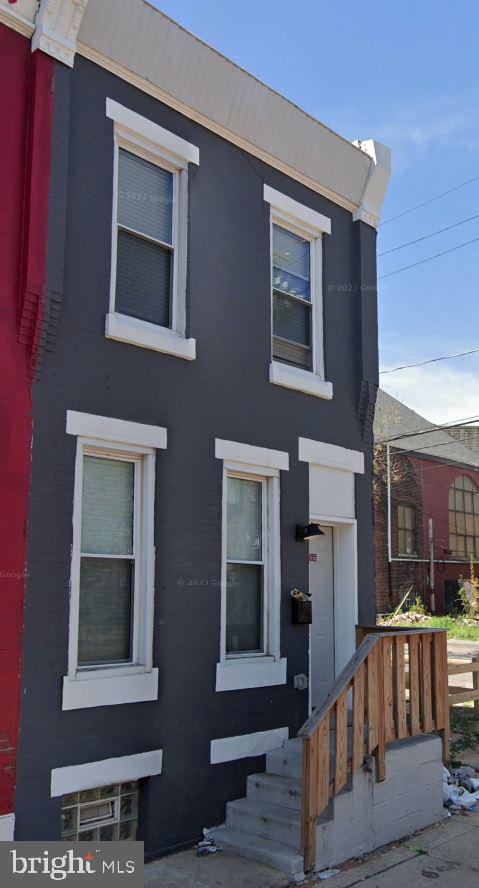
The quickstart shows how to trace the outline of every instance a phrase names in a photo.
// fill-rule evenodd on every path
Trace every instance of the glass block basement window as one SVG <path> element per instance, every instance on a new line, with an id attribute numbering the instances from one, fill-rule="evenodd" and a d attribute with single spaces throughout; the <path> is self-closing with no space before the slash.
<path id="1" fill-rule="evenodd" d="M 62 797 L 62 839 L 76 841 L 135 840 L 138 826 L 138 782 L 119 783 L 68 794 Z"/>

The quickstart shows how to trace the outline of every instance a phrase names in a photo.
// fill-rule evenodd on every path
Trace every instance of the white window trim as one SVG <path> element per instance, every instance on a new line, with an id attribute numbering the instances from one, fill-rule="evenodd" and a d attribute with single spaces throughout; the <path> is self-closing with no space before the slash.
<path id="1" fill-rule="evenodd" d="M 272 359 L 269 374 L 271 383 L 329 400 L 333 397 L 333 384 L 324 379 L 324 340 L 323 317 L 322 268 L 322 234 L 331 234 L 331 220 L 270 187 L 264 184 L 264 199 L 270 206 L 270 234 L 271 316 L 271 343 L 273 339 L 273 299 L 272 276 L 273 254 L 273 225 L 277 224 L 281 227 L 309 240 L 310 246 L 312 333 L 312 370 L 306 370 Z"/>
<path id="2" fill-rule="evenodd" d="M 185 338 L 186 324 L 186 271 L 187 249 L 188 179 L 188 163 L 199 164 L 199 149 L 195 146 L 158 125 L 114 101 L 106 98 L 106 116 L 114 121 L 114 149 L 111 264 L 109 309 L 105 324 L 105 337 L 189 360 L 196 359 L 196 339 Z M 171 298 L 171 327 L 167 328 L 125 315 L 115 310 L 117 247 L 118 160 L 120 147 L 173 173 L 173 284 Z"/>
<path id="3" fill-rule="evenodd" d="M 223 460 L 222 501 L 221 608 L 220 657 L 216 672 L 216 691 L 224 691 L 286 684 L 286 658 L 281 658 L 280 647 L 281 558 L 280 553 L 280 471 L 289 469 L 289 453 L 217 439 L 215 443 L 215 457 Z M 265 608 L 266 612 L 267 654 L 227 656 L 226 651 L 227 531 L 227 475 L 237 475 L 265 479 L 268 521 L 266 530 L 268 563 L 265 567 L 266 598 Z"/>
<path id="4" fill-rule="evenodd" d="M 362 452 L 348 449 L 340 446 L 301 437 L 298 438 L 298 460 L 326 467 L 355 473 L 364 474 L 365 468 L 364 454 Z"/>
<path id="5" fill-rule="evenodd" d="M 166 429 L 104 417 L 67 411 L 67 433 L 77 436 L 74 491 L 72 562 L 71 566 L 68 675 L 64 677 L 62 706 L 64 710 L 158 699 L 158 671 L 152 664 L 154 589 L 154 510 L 156 449 L 166 447 L 167 438 Z M 133 649 L 134 661 L 130 664 L 78 669 L 77 663 L 79 611 L 79 579 L 80 561 L 83 460 L 85 453 L 96 453 L 125 455 L 141 462 L 141 514 L 142 538 L 138 564 L 140 591 L 135 597 L 134 610 L 135 636 Z"/>
<path id="6" fill-rule="evenodd" d="M 163 754 L 162 749 L 132 755 L 113 758 L 98 761 L 52 769 L 51 774 L 51 797 L 58 797 L 71 793 L 104 786 L 115 783 L 123 783 L 161 774 Z"/>

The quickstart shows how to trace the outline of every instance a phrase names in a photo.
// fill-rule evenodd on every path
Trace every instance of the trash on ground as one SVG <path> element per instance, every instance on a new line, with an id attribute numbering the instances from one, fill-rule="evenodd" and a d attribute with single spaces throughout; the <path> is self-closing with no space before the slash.
<path id="1" fill-rule="evenodd" d="M 336 869 L 328 869 L 317 872 L 315 875 L 319 880 L 326 880 L 336 876 L 340 874 L 342 870 Z"/>
<path id="2" fill-rule="evenodd" d="M 479 803 L 479 778 L 473 768 L 469 766 L 463 766 L 450 772 L 447 768 L 443 768 L 443 805 L 448 808 L 451 813 L 460 813 L 464 809 L 471 810 L 475 810 L 475 806 Z"/>
<path id="3" fill-rule="evenodd" d="M 213 837 L 207 828 L 203 828 L 203 838 L 195 847 L 198 856 L 204 856 L 215 853 L 221 850 L 216 844 Z"/>

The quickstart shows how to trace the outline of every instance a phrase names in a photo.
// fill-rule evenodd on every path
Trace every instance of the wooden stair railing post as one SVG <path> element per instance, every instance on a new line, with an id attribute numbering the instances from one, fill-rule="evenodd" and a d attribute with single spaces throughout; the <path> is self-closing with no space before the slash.
<path id="1" fill-rule="evenodd" d="M 421 732 L 420 721 L 419 676 L 419 638 L 413 634 L 408 637 L 409 647 L 409 679 L 410 701 L 410 724 L 411 736 L 416 736 Z"/>
<path id="2" fill-rule="evenodd" d="M 385 778 L 386 765 L 385 760 L 386 736 L 386 731 L 385 712 L 386 708 L 385 691 L 385 668 L 386 662 L 385 658 L 389 653 L 389 647 L 384 645 L 385 639 L 381 638 L 377 649 L 378 653 L 377 684 L 378 715 L 377 726 L 377 745 L 374 753 L 375 757 L 375 776 L 376 782 L 382 782 Z M 390 672 L 390 667 L 388 662 L 388 668 Z"/>
<path id="3" fill-rule="evenodd" d="M 302 743 L 302 810 L 301 833 L 305 872 L 311 871 L 315 867 L 316 851 L 316 813 L 318 780 L 314 779 L 315 767 L 312 737 L 304 737 Z"/>
<path id="4" fill-rule="evenodd" d="M 447 632 L 433 635 L 432 644 L 433 664 L 435 729 L 441 735 L 443 750 L 443 762 L 448 764 L 450 756 L 450 725 L 448 679 L 447 638 Z"/>

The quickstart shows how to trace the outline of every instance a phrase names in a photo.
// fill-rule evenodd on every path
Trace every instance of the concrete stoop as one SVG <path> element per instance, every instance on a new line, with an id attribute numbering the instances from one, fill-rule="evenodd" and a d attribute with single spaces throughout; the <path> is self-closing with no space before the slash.
<path id="1" fill-rule="evenodd" d="M 429 735 L 390 744 L 386 752 L 386 781 L 375 783 L 374 760 L 370 759 L 364 768 L 356 774 L 345 790 L 336 797 L 318 821 L 317 832 L 317 869 L 333 866 L 366 853 L 441 820 L 444 816 L 442 792 L 442 746 L 439 736 Z M 301 760 L 301 740 L 288 740 L 279 748 L 266 753 L 266 773 L 248 776 L 246 798 L 227 803 L 226 823 L 211 830 L 219 846 L 230 850 L 245 858 L 268 864 L 300 880 L 303 871 L 303 859 L 300 852 Z"/>

